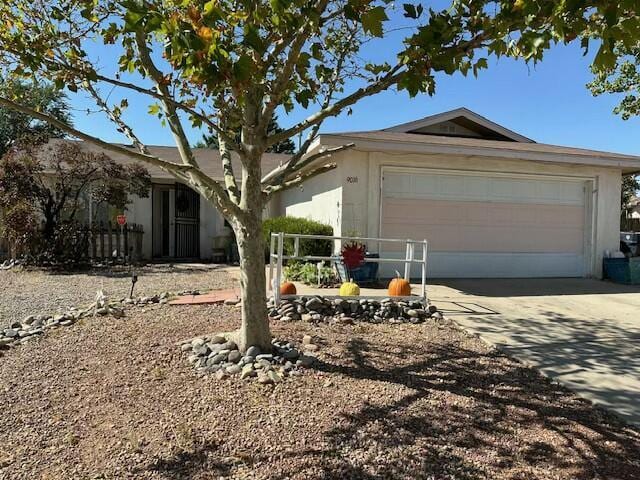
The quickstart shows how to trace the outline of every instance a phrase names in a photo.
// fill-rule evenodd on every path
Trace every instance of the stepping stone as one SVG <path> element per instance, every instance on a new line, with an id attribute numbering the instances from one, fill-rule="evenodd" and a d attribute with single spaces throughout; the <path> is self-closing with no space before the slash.
<path id="1" fill-rule="evenodd" d="M 170 301 L 168 305 L 191 305 L 214 304 L 219 304 L 232 300 L 239 300 L 238 291 L 235 289 L 226 289 L 222 290 L 217 290 L 201 295 L 186 295 L 174 300 Z"/>

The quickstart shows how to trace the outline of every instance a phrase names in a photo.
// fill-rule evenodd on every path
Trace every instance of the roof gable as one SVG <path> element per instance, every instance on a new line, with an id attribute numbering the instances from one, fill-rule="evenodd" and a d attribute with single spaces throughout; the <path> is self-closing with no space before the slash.
<path id="1" fill-rule="evenodd" d="M 391 127 L 383 130 L 390 132 L 470 138 L 526 143 L 535 143 L 534 141 L 487 119 L 480 115 L 465 108 L 459 108 L 451 111 L 425 117 L 421 119 Z"/>

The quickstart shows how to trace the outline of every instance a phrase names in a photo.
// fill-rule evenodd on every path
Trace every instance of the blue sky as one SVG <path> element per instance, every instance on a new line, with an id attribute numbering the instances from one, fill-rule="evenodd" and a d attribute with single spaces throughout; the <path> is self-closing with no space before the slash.
<path id="1" fill-rule="evenodd" d="M 548 52 L 543 62 L 535 66 L 508 59 L 489 59 L 489 69 L 482 71 L 479 77 L 457 75 L 439 77 L 435 97 L 423 95 L 410 99 L 407 94 L 389 91 L 367 99 L 354 106 L 352 115 L 344 115 L 326 120 L 322 130 L 326 132 L 379 129 L 455 108 L 464 106 L 506 127 L 540 142 L 640 155 L 640 119 L 623 120 L 611 112 L 620 98 L 610 95 L 593 97 L 585 86 L 591 77 L 589 66 L 593 52 L 584 58 L 577 44 L 566 46 L 557 46 Z M 161 127 L 157 119 L 146 114 L 148 101 L 133 94 L 127 94 L 130 104 L 127 118 L 144 141 L 151 145 L 172 145 L 172 138 L 169 132 Z M 87 116 L 84 110 L 92 105 L 84 99 L 75 97 L 72 101 L 76 126 L 107 141 L 127 142 L 100 113 Z M 306 112 L 297 109 L 288 116 L 281 113 L 279 120 L 284 127 L 304 118 Z M 97 47 L 103 65 L 114 65 L 116 57 L 102 47 Z M 190 130 L 189 135 L 193 143 L 201 137 L 201 132 Z M 386 39 L 374 47 L 383 52 Z M 118 98 L 119 92 L 114 92 L 112 99 Z"/>

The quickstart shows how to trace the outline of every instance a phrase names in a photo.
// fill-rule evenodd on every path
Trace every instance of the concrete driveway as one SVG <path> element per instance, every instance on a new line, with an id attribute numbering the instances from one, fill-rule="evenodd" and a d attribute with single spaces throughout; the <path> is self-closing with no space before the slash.
<path id="1" fill-rule="evenodd" d="M 484 279 L 432 281 L 429 287 L 429 297 L 449 318 L 515 357 L 540 369 L 545 373 L 590 400 L 614 411 L 631 423 L 640 424 L 640 286 L 626 286 L 588 279 Z"/>

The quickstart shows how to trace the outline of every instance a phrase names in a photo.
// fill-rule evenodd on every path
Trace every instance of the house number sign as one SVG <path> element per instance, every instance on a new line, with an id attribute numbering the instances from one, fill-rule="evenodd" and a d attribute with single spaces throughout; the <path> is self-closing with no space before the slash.
<path id="1" fill-rule="evenodd" d="M 346 179 L 348 183 L 349 183 L 353 184 L 358 183 L 358 177 L 356 176 L 348 176 Z"/>

